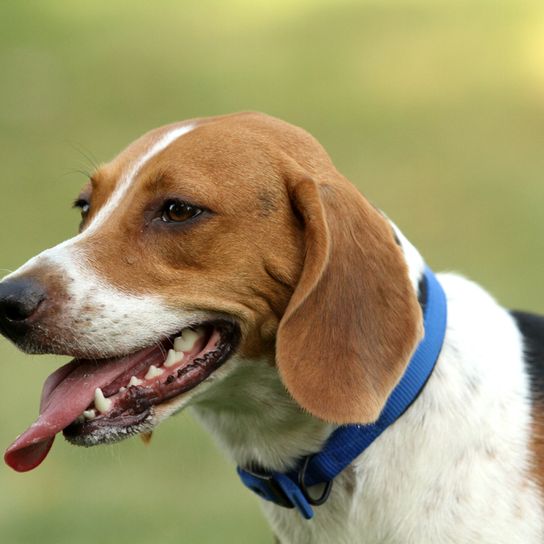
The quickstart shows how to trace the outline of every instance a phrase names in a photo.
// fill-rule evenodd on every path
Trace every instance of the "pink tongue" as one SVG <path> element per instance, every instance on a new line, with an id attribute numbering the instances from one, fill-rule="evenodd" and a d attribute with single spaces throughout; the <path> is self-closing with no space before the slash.
<path id="1" fill-rule="evenodd" d="M 4 456 L 5 462 L 16 471 L 23 472 L 31 470 L 39 465 L 46 457 L 53 443 L 55 435 L 75 420 L 92 402 L 96 387 L 103 388 L 140 361 L 149 354 L 150 350 L 146 349 L 135 355 L 105 360 L 99 362 L 75 360 L 60 368 L 48 377 L 43 386 L 39 417 L 24 433 L 19 436 L 7 450 Z"/>

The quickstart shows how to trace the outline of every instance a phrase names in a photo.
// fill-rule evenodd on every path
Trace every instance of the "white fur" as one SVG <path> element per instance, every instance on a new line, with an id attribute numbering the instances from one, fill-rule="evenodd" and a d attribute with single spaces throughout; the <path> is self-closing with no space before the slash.
<path id="1" fill-rule="evenodd" d="M 527 378 L 523 366 L 521 337 L 512 319 L 482 288 L 454 274 L 440 274 L 439 279 L 448 297 L 448 323 L 445 344 L 434 372 L 422 393 L 409 410 L 336 479 L 331 497 L 325 505 L 315 508 L 316 517 L 307 522 L 296 512 L 261 500 L 265 513 L 281 543 L 388 544 L 536 544 L 544 541 L 542 497 L 530 478 L 530 408 Z M 283 470 L 304 454 L 317 451 L 332 429 L 301 411 L 288 396 L 272 366 L 249 360 L 195 403 L 195 413 L 242 467 L 253 461 L 275 470 Z M 405 251 L 411 271 L 421 268 L 422 259 L 411 245 Z"/>

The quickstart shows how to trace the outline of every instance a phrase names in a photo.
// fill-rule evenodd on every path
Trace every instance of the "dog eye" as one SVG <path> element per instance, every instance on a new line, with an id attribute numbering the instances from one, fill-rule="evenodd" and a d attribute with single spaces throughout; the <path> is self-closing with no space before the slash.
<path id="1" fill-rule="evenodd" d="M 86 219 L 84 218 L 88 215 L 90 208 L 90 203 L 86 200 L 82 198 L 79 198 L 74 202 L 73 207 L 75 208 L 79 208 L 81 212 L 81 215 L 82 219 Z"/>
<path id="2" fill-rule="evenodd" d="M 161 215 L 161 220 L 168 223 L 177 222 L 177 223 L 186 221 L 202 213 L 201 209 L 186 202 L 175 200 L 170 200 L 166 202 Z"/>

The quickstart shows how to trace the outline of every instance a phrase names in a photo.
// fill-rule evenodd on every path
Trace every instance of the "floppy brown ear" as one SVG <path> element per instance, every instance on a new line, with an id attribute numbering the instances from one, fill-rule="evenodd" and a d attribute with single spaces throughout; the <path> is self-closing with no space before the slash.
<path id="1" fill-rule="evenodd" d="M 324 420 L 340 424 L 373 422 L 378 418 L 389 395 L 400 379 L 422 335 L 422 314 L 415 291 L 409 281 L 407 266 L 388 222 L 353 186 L 343 180 L 321 185 L 308 178 L 290 183 L 289 191 L 293 205 L 304 222 L 306 250 L 302 273 L 279 327 L 277 337 L 277 363 L 283 382 L 296 401 L 310 413 Z"/>

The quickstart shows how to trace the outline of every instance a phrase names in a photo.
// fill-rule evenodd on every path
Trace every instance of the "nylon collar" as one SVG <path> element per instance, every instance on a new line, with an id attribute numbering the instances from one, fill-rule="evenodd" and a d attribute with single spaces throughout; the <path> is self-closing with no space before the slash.
<path id="1" fill-rule="evenodd" d="M 339 474 L 361 454 L 391 425 L 403 415 L 420 393 L 433 371 L 444 341 L 447 318 L 447 303 L 444 291 L 432 271 L 426 266 L 423 277 L 427 295 L 424 305 L 424 336 L 410 362 L 402 378 L 391 394 L 378 420 L 374 423 L 366 425 L 349 425 L 338 427 L 331 435 L 320 452 L 301 459 L 297 465 L 297 470 L 286 473 L 271 471 L 250 471 L 238 467 L 237 471 L 244 485 L 262 498 L 287 508 L 297 508 L 305 519 L 311 519 L 314 514 L 312 506 L 323 504 L 327 499 L 335 477 Z M 307 488 L 317 484 L 325 484 L 325 490 L 321 498 L 315 499 L 309 495 Z"/>

